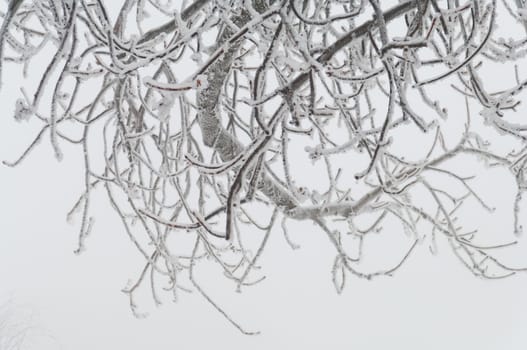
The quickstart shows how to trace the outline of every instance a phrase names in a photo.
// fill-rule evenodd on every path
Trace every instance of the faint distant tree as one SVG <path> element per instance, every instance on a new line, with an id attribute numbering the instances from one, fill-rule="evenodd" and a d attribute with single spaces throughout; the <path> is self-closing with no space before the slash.
<path id="1" fill-rule="evenodd" d="M 459 260 L 477 277 L 502 278 L 521 270 L 507 265 L 493 253 L 516 243 L 493 235 L 494 243 L 479 239 L 484 233 L 464 227 L 463 207 L 493 211 L 472 181 L 482 173 L 460 163 L 475 156 L 487 165 L 505 168 L 518 193 L 511 203 L 515 234 L 519 234 L 521 197 L 527 187 L 527 125 L 518 112 L 526 83 L 518 66 L 527 52 L 527 11 L 522 0 L 421 0 L 391 1 L 369 0 L 214 0 L 177 1 L 143 0 L 28 0 L 9 2 L 0 34 L 2 69 L 21 63 L 29 80 L 15 106 L 15 118 L 41 124 L 40 132 L 18 159 L 3 162 L 10 167 L 20 164 L 43 139 L 48 139 L 59 161 L 65 142 L 79 146 L 84 162 L 84 190 L 68 217 L 80 211 L 79 253 L 83 250 L 94 221 L 90 214 L 90 202 L 95 188 L 104 190 L 126 233 L 146 262 L 136 281 L 125 289 L 135 314 L 134 292 L 149 279 L 154 301 L 160 303 L 159 282 L 176 297 L 179 290 L 196 289 L 234 324 L 243 331 L 205 292 L 196 278 L 196 266 L 214 264 L 239 289 L 263 280 L 258 264 L 271 232 L 278 227 L 292 247 L 296 247 L 287 231 L 293 221 L 306 219 L 334 245 L 333 282 L 340 293 L 348 275 L 364 278 L 393 274 L 422 241 L 434 252 L 436 240 L 446 240 Z M 407 232 L 407 248 L 383 246 L 379 252 L 369 251 L 368 238 L 385 230 Z M 493 82 L 485 80 L 485 67 L 498 61 L 511 67 L 511 78 L 506 89 L 495 90 Z M 370 270 L 362 263 L 364 254 L 383 255 L 396 249 L 401 259 L 381 270 Z M 496 30 L 499 23 L 517 22 L 516 38 L 502 39 Z M 308 179 L 302 164 L 306 160 L 326 175 Z M 35 63 L 48 59 L 47 64 L 35 80 Z M 462 100 L 464 112 L 452 114 L 453 102 Z"/>
<path id="2" fill-rule="evenodd" d="M 31 329 L 30 325 L 26 324 L 27 320 L 18 320 L 15 316 L 12 304 L 8 303 L 0 305 L 0 350 L 19 350 L 24 349 L 24 344 L 26 344 L 27 336 Z"/>

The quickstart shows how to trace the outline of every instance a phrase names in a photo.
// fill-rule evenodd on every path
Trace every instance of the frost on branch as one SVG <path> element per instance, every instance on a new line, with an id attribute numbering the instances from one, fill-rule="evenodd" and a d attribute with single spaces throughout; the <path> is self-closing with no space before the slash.
<path id="1" fill-rule="evenodd" d="M 134 297 L 140 288 L 149 288 L 156 304 L 161 303 L 167 290 L 176 301 L 180 292 L 197 291 L 241 331 L 249 334 L 218 305 L 201 284 L 200 268 L 213 265 L 239 292 L 265 279 L 263 259 L 270 233 L 283 234 L 285 243 L 296 249 L 303 238 L 289 232 L 297 221 L 310 221 L 314 231 L 326 236 L 336 255 L 328 270 L 339 294 L 352 277 L 369 279 L 394 273 L 423 245 L 435 253 L 442 241 L 474 276 L 500 279 L 520 272 L 498 253 L 516 246 L 522 227 L 522 196 L 527 188 L 527 125 L 521 103 L 527 83 L 522 66 L 527 48 L 525 10 L 519 1 L 392 1 L 236 0 L 232 1 L 196 0 L 182 8 L 181 1 L 37 1 L 13 1 L 4 14 L 1 38 L 2 70 L 19 63 L 29 78 L 14 108 L 15 119 L 40 124 L 41 130 L 19 158 L 3 164 L 15 166 L 25 159 L 42 139 L 48 139 L 58 159 L 67 143 L 79 148 L 84 164 L 84 186 L 67 219 L 79 218 L 79 253 L 87 246 L 94 221 L 89 212 L 94 190 L 102 191 L 121 220 L 123 230 L 145 260 L 138 277 L 124 288 L 135 316 L 144 315 Z M 489 189 L 477 183 L 496 167 L 508 173 L 500 182 L 512 184 L 516 192 L 508 205 L 512 237 L 476 226 L 465 208 L 491 215 L 495 208 L 487 200 Z M 370 236 L 402 236 L 403 245 L 370 245 Z M 396 258 L 372 269 L 363 256 L 386 256 L 387 251 Z M 495 66 L 508 67 L 509 77 L 486 78 Z M 32 63 L 41 61 L 51 49 L 55 53 L 38 73 Z M 514 34 L 499 29 L 515 21 Z"/>

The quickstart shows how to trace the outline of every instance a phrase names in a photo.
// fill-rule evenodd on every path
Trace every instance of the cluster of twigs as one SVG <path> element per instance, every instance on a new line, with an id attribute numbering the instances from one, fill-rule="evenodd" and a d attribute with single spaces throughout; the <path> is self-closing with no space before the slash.
<path id="1" fill-rule="evenodd" d="M 57 159 L 61 159 L 64 142 L 82 147 L 84 160 L 84 191 L 69 216 L 81 211 L 78 253 L 82 251 L 93 224 L 89 208 L 93 191 L 102 187 L 129 237 L 146 261 L 137 281 L 125 289 L 135 314 L 134 291 L 149 280 L 155 302 L 161 303 L 156 278 L 165 278 L 164 289 L 176 293 L 195 288 L 236 326 L 241 329 L 205 292 L 194 276 L 197 264 L 214 262 L 239 289 L 263 280 L 257 264 L 274 227 L 280 226 L 288 242 L 295 247 L 287 232 L 291 220 L 311 220 L 329 239 L 336 252 L 332 275 L 337 291 L 343 290 L 346 274 L 366 278 L 391 274 L 408 259 L 418 242 L 443 237 L 459 259 L 476 276 L 499 279 L 521 270 L 507 266 L 491 254 L 494 249 L 508 247 L 516 242 L 484 245 L 478 242 L 478 232 L 465 229 L 458 219 L 459 209 L 474 198 L 482 208 L 492 211 L 471 184 L 471 178 L 460 174 L 467 169 L 449 169 L 448 162 L 456 158 L 476 156 L 488 163 L 508 169 L 518 185 L 513 212 L 515 233 L 522 231 L 519 215 L 521 195 L 527 188 L 527 125 L 513 122 L 526 81 L 518 78 L 508 89 L 496 92 L 485 89 L 481 69 L 488 62 L 515 62 L 527 53 L 527 38 L 506 41 L 494 36 L 498 9 L 504 20 L 514 19 L 524 28 L 526 16 L 522 1 L 456 0 L 414 0 L 383 2 L 376 0 L 246 0 L 177 2 L 173 5 L 154 0 L 123 0 L 115 16 L 102 0 L 30 0 L 9 2 L 1 34 L 3 69 L 11 62 L 23 64 L 26 73 L 38 57 L 45 57 L 51 46 L 55 52 L 30 93 L 24 90 L 14 109 L 16 120 L 36 119 L 43 127 L 18 160 L 3 163 L 15 167 L 45 138 L 49 138 Z M 401 224 L 410 242 L 397 265 L 372 272 L 361 267 L 363 242 L 392 219 Z M 429 90 L 440 83 L 466 100 L 465 128 L 455 145 L 449 146 L 442 129 L 450 119 L 445 101 L 435 101 Z M 520 147 L 517 151 L 500 156 L 472 125 L 476 119 Z M 409 160 L 392 146 L 396 139 L 410 135 L 424 140 L 420 160 Z M 321 166 L 327 176 L 310 185 L 298 165 L 302 158 Z M 464 193 L 455 194 L 447 181 L 433 181 L 439 176 L 460 184 Z M 480 106 L 481 113 L 471 116 L 469 104 Z M 419 200 L 425 197 L 429 205 L 425 208 Z"/>

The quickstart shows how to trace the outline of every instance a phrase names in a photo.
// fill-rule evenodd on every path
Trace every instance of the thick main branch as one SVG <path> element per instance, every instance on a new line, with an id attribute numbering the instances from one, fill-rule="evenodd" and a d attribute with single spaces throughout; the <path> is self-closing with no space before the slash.
<path id="1" fill-rule="evenodd" d="M 218 101 L 222 88 L 229 73 L 230 68 L 241 43 L 241 39 L 228 48 L 220 58 L 210 65 L 207 71 L 208 79 L 208 88 L 198 92 L 197 98 L 198 104 L 198 118 L 204 144 L 209 147 L 213 147 L 224 161 L 230 160 L 244 150 L 243 145 L 221 125 L 220 113 Z M 298 206 L 298 202 L 289 191 L 276 181 L 267 173 L 263 171 L 262 180 L 257 188 L 278 206 L 289 212 Z M 326 63 L 339 51 L 377 26 L 377 21 L 373 19 L 357 27 L 328 47 L 317 59 L 321 63 Z M 386 11 L 384 15 L 385 21 L 389 22 L 415 8 L 418 0 L 411 0 L 400 4 Z M 303 73 L 292 81 L 286 88 L 290 93 L 300 88 L 308 78 L 308 73 Z M 245 10 L 240 15 L 233 19 L 234 23 L 240 27 L 246 24 L 251 18 Z M 227 27 L 222 34 L 219 41 L 220 45 L 227 41 L 231 36 L 235 34 L 231 28 Z M 363 205 L 372 200 L 381 189 L 377 189 L 356 203 Z M 258 2 L 254 8 L 261 13 L 266 9 L 262 2 Z M 302 215 L 297 218 L 304 218 Z M 346 214 L 346 211 L 340 214 Z"/>

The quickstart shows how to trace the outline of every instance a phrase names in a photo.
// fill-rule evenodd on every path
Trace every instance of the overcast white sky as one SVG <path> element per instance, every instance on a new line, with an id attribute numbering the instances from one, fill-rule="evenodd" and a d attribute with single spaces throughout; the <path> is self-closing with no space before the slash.
<path id="1" fill-rule="evenodd" d="M 25 349 L 32 350 L 154 349 L 158 350 L 223 348 L 253 350 L 275 348 L 304 349 L 434 349 L 523 350 L 527 348 L 527 273 L 504 280 L 492 281 L 477 279 L 458 262 L 444 242 L 439 242 L 439 254 L 433 257 L 426 246 L 421 247 L 395 276 L 368 281 L 350 277 L 343 293 L 337 296 L 332 283 L 330 272 L 335 252 L 325 236 L 309 223 L 299 223 L 291 235 L 302 248 L 293 252 L 278 231 L 273 234 L 262 261 L 267 277 L 265 281 L 238 294 L 230 284 L 218 283 L 206 274 L 198 275 L 204 286 L 246 329 L 262 331 L 259 336 L 243 336 L 197 294 L 180 294 L 181 298 L 176 305 L 166 298 L 163 306 L 156 308 L 149 297 L 139 299 L 140 310 L 150 313 L 145 319 L 134 319 L 128 305 L 128 298 L 120 291 L 141 269 L 143 261 L 126 237 L 119 220 L 101 195 L 95 197 L 95 227 L 87 242 L 87 251 L 79 256 L 73 254 L 77 239 L 77 226 L 66 223 L 66 214 L 79 196 L 82 182 L 82 167 L 79 149 L 64 147 L 65 156 L 61 164 L 56 161 L 47 140 L 16 170 L 0 165 L 0 304 L 7 303 L 13 319 L 32 325 Z M 6 68 L 0 99 L 3 111 L 0 132 L 0 160 L 14 159 L 33 136 L 36 129 L 29 124 L 16 122 L 11 118 L 18 91 L 11 87 L 20 84 L 19 71 Z M 471 218 L 498 235 L 512 231 L 511 213 L 508 207 L 490 216 Z M 482 179 L 492 205 L 509 207 L 512 193 L 508 187 L 499 185 L 494 177 Z M 525 243 L 512 252 L 511 261 L 527 264 Z M 318 181 L 307 172 L 306 181 Z"/>
<path id="2" fill-rule="evenodd" d="M 36 328 L 30 335 L 34 344 L 26 348 L 36 350 L 69 349 L 73 350 L 114 349 L 200 349 L 215 347 L 238 349 L 300 348 L 305 349 L 347 349 L 353 346 L 359 349 L 437 349 L 524 350 L 527 344 L 527 275 L 520 275 L 506 280 L 490 281 L 476 279 L 455 260 L 447 247 L 443 246 L 438 257 L 431 256 L 426 248 L 420 249 L 394 277 L 368 281 L 351 278 L 342 296 L 336 294 L 330 279 L 333 252 L 325 237 L 307 225 L 293 235 L 303 248 L 292 252 L 279 233 L 271 236 L 267 254 L 262 262 L 267 272 L 267 280 L 239 295 L 222 288 L 213 293 L 247 329 L 262 331 L 260 336 L 244 337 L 217 313 L 198 295 L 184 295 L 177 305 L 168 302 L 157 310 L 146 297 L 139 306 L 151 313 L 147 319 L 136 320 L 130 312 L 126 296 L 120 292 L 129 277 L 134 277 L 142 263 L 113 214 L 101 200 L 97 215 L 97 225 L 88 242 L 88 250 L 81 256 L 74 256 L 76 228 L 65 223 L 64 215 L 78 193 L 78 162 L 68 155 L 62 164 L 55 164 L 47 147 L 41 147 L 26 164 L 16 170 L 0 168 L 1 217 L 0 222 L 0 296 L 2 301 L 12 300 L 12 310 L 24 318 L 30 311 L 35 317 L 29 322 Z M 20 126 L 5 121 L 0 132 L 2 160 L 13 155 L 13 145 L 19 145 Z"/>

